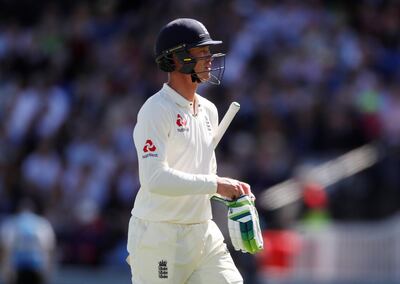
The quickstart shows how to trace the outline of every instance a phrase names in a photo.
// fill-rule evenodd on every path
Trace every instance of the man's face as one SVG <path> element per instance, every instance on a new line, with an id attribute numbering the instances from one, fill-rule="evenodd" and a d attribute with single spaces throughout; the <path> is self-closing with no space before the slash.
<path id="1" fill-rule="evenodd" d="M 203 47 L 196 47 L 189 50 L 190 55 L 196 58 L 197 63 L 194 69 L 195 72 L 201 81 L 205 81 L 209 79 L 210 78 L 210 74 L 212 63 L 212 55 L 210 51 L 209 46 L 205 46 Z"/>

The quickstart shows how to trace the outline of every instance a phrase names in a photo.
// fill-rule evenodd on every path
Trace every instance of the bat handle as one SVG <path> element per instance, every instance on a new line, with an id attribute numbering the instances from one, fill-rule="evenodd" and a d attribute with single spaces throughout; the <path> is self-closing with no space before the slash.
<path id="1" fill-rule="evenodd" d="M 225 114 L 219 125 L 215 135 L 213 139 L 214 149 L 216 148 L 227 129 L 240 108 L 240 104 L 236 102 L 232 102 L 229 107 L 229 108 Z"/>

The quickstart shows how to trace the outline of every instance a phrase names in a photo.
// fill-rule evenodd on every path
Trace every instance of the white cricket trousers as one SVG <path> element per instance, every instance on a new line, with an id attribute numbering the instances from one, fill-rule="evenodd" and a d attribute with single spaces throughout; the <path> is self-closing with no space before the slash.
<path id="1" fill-rule="evenodd" d="M 129 261 L 131 266 L 132 280 L 132 284 L 155 284 L 159 283 L 168 284 L 238 284 L 243 283 L 242 277 L 235 265 L 224 241 L 223 235 L 216 224 L 210 220 L 204 223 L 187 225 L 147 221 L 135 217 L 131 217 L 129 225 L 128 242 Z"/>

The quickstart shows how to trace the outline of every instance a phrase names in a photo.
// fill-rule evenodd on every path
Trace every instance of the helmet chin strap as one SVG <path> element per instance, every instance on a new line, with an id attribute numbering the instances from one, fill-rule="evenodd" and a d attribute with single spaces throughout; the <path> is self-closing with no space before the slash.
<path id="1" fill-rule="evenodd" d="M 191 79 L 193 83 L 201 83 L 204 81 L 201 81 L 199 77 L 196 75 L 198 74 L 193 72 L 191 75 Z"/>

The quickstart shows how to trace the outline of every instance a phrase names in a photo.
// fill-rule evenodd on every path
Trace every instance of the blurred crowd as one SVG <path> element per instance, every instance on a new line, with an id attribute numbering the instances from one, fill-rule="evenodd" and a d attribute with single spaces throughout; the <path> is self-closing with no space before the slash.
<path id="1" fill-rule="evenodd" d="M 221 117 L 231 101 L 239 101 L 241 109 L 222 141 L 217 152 L 219 173 L 250 182 L 257 197 L 263 189 L 290 178 L 298 166 L 305 164 L 317 164 L 369 142 L 377 142 L 386 154 L 378 164 L 329 188 L 328 205 L 331 217 L 342 220 L 366 220 L 386 217 L 396 212 L 400 205 L 400 60 L 400 2 L 377 0 L 351 1 L 296 0 L 273 1 L 242 0 L 130 1 L 0 1 L 0 217 L 5 218 L 15 211 L 19 200 L 27 196 L 35 199 L 41 213 L 49 220 L 55 229 L 61 262 L 67 264 L 112 265 L 124 262 L 127 225 L 135 195 L 139 187 L 136 155 L 132 139 L 132 133 L 138 110 L 145 100 L 159 89 L 167 77 L 154 64 L 153 46 L 159 29 L 175 17 L 193 17 L 203 22 L 214 38 L 224 40 L 221 51 L 227 53 L 225 75 L 221 86 L 202 85 L 198 92 L 217 104 Z M 260 208 L 261 216 L 269 215 Z"/>

